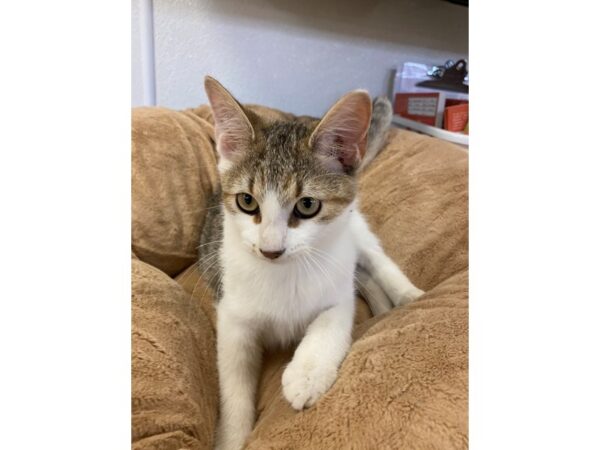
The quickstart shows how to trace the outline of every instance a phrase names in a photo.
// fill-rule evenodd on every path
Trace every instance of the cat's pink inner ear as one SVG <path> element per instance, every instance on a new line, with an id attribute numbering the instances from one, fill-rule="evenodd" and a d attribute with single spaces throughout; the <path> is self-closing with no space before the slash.
<path id="1" fill-rule="evenodd" d="M 231 159 L 235 157 L 236 151 L 236 147 L 234 141 L 226 134 L 216 132 L 216 138 L 217 142 L 216 146 L 220 155 L 227 159 Z"/>
<path id="2" fill-rule="evenodd" d="M 345 171 L 358 168 L 366 150 L 367 136 L 372 110 L 371 99 L 366 91 L 358 90 L 345 95 L 329 110 L 310 137 L 309 143 L 317 155 L 330 170 Z"/>
<path id="3" fill-rule="evenodd" d="M 212 78 L 207 76 L 205 79 L 205 89 L 213 112 L 213 116 L 215 124 L 215 137 L 217 145 L 217 149 L 221 157 L 230 160 L 238 156 L 246 150 L 249 144 L 254 138 L 254 130 L 248 118 L 240 105 L 235 99 L 219 82 Z"/>

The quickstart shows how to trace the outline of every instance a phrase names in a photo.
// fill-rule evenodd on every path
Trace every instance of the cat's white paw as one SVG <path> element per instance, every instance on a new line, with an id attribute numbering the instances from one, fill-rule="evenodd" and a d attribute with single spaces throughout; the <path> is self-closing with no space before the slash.
<path id="1" fill-rule="evenodd" d="M 426 293 L 422 290 L 416 287 L 414 287 L 414 288 L 404 293 L 404 297 L 406 300 L 406 302 L 411 302 L 419 298 Z"/>
<path id="2" fill-rule="evenodd" d="M 395 286 L 391 285 L 386 291 L 395 307 L 396 306 L 407 304 L 417 299 L 422 296 L 425 292 L 417 287 L 413 286 L 407 289 L 405 286 Z"/>
<path id="3" fill-rule="evenodd" d="M 282 378 L 283 393 L 286 398 L 294 409 L 301 410 L 305 407 L 310 407 L 329 389 L 336 379 L 337 375 L 337 367 L 330 364 L 319 364 L 315 361 L 297 361 L 294 358 L 284 371 Z"/>

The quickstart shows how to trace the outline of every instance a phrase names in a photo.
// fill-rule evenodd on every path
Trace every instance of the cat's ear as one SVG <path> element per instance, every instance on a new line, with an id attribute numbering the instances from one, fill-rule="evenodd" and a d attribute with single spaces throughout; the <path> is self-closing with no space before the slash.
<path id="1" fill-rule="evenodd" d="M 208 99 L 212 109 L 215 125 L 215 137 L 217 150 L 221 158 L 227 161 L 232 161 L 241 154 L 254 139 L 255 135 L 254 130 L 249 120 L 242 107 L 232 95 L 216 80 L 210 76 L 206 76 L 204 81 L 205 89 Z"/>
<path id="2" fill-rule="evenodd" d="M 319 123 L 309 139 L 309 145 L 326 166 L 331 170 L 349 173 L 357 169 L 366 151 L 367 137 L 372 111 L 372 106 L 369 94 L 363 90 L 357 90 L 349 93 L 336 102 Z"/>

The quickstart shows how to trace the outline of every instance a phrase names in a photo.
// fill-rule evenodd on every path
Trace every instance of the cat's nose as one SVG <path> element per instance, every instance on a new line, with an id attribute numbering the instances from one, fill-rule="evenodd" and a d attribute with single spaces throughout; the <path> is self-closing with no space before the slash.
<path id="1" fill-rule="evenodd" d="M 285 249 L 280 250 L 276 251 L 266 251 L 261 249 L 260 252 L 266 257 L 270 259 L 275 259 L 282 255 L 285 251 Z"/>

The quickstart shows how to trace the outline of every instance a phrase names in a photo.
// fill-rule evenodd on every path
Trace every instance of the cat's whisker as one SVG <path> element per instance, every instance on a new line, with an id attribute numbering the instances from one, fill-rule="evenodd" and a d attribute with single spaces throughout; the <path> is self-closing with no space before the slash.
<path id="1" fill-rule="evenodd" d="M 220 240 L 216 240 L 199 245 L 196 249 L 199 249 L 205 246 L 217 243 L 222 243 L 223 241 L 223 239 L 218 239 Z"/>
<path id="2" fill-rule="evenodd" d="M 312 250 L 311 251 L 315 256 L 316 257 L 321 257 L 323 261 L 323 262 L 326 266 L 329 264 L 333 264 L 333 269 L 337 269 L 339 272 L 339 274 L 343 276 L 345 273 L 341 265 L 338 264 L 325 253 L 321 251 L 314 247 L 308 247 Z"/>
<path id="3" fill-rule="evenodd" d="M 206 286 L 206 287 L 202 295 L 199 300 L 199 303 L 201 303 L 204 298 L 204 297 L 211 286 L 211 283 L 215 276 L 219 277 L 220 280 L 223 277 L 218 273 L 220 272 L 214 272 L 216 273 L 212 275 L 209 280 L 205 282 Z"/>
<path id="4" fill-rule="evenodd" d="M 210 257 L 215 255 L 216 254 L 220 253 L 220 246 L 219 248 L 213 249 L 212 250 L 208 249 L 205 249 L 203 250 L 207 252 L 205 253 L 201 253 L 199 257 L 199 261 L 201 261 L 205 260 Z"/>
<path id="5" fill-rule="evenodd" d="M 313 247 L 308 247 L 313 251 L 315 255 L 318 255 L 325 259 L 330 261 L 340 272 L 343 276 L 343 269 L 340 263 L 332 256 L 317 248 Z M 363 283 L 356 276 L 354 271 L 353 276 L 354 281 L 359 284 L 359 290 L 366 292 L 367 296 L 372 297 L 374 296 L 372 291 Z M 364 296 L 363 292 L 360 294 Z"/>
<path id="6" fill-rule="evenodd" d="M 201 270 L 202 265 L 206 262 L 207 258 L 219 252 L 219 249 L 209 253 L 201 257 L 194 263 L 185 270 L 185 273 L 179 281 L 180 284 L 184 284 L 187 279 L 197 270 Z"/>
<path id="7" fill-rule="evenodd" d="M 306 273 L 306 278 L 309 279 L 310 277 L 310 273 L 309 269 L 307 265 L 308 264 L 306 260 L 305 255 L 302 254 L 298 255 L 300 256 L 299 260 L 302 266 L 302 268 Z"/>
<path id="8" fill-rule="evenodd" d="M 196 262 L 189 266 L 184 272 L 185 272 L 182 276 L 182 277 L 179 281 L 179 283 L 183 285 L 185 282 L 195 270 L 195 269 L 198 265 L 200 261 L 196 261 Z"/>
<path id="9" fill-rule="evenodd" d="M 192 291 L 191 296 L 193 297 L 194 294 L 196 289 L 199 282 L 202 278 L 205 273 L 217 264 L 219 263 L 219 261 L 218 254 L 212 256 L 213 260 L 211 264 L 207 267 L 205 269 L 199 276 L 197 281 Z"/>
<path id="10" fill-rule="evenodd" d="M 198 268 L 198 272 L 204 268 L 205 269 L 201 272 L 199 276 L 201 277 L 219 260 L 220 254 L 219 252 L 215 252 L 215 253 L 205 260 L 203 262 Z"/>
<path id="11" fill-rule="evenodd" d="M 313 262 L 314 262 L 321 272 L 326 279 L 331 285 L 335 290 L 335 285 L 334 281 L 330 278 L 329 273 L 324 266 L 320 263 L 316 257 L 317 255 L 316 253 L 312 254 L 310 252 L 307 254 L 311 255 L 311 258 Z"/>
<path id="12" fill-rule="evenodd" d="M 192 291 L 190 298 L 193 298 L 196 290 L 200 281 L 201 281 L 205 283 L 207 282 L 201 277 L 203 276 L 199 276 L 198 280 L 197 280 L 193 290 Z M 208 269 L 212 267 L 218 263 L 216 262 L 214 262 Z M 214 277 L 214 274 L 213 275 Z"/>
<path id="13" fill-rule="evenodd" d="M 346 273 L 341 263 L 334 259 L 334 257 L 315 247 L 309 247 L 315 254 L 320 256 L 327 261 L 328 261 L 336 267 L 333 268 L 336 268 L 342 276 Z"/>
<path id="14" fill-rule="evenodd" d="M 199 264 L 198 268 L 201 268 L 203 264 L 213 258 L 221 252 L 219 250 L 215 250 L 203 256 L 199 259 Z"/>
<path id="15" fill-rule="evenodd" d="M 190 266 L 192 269 L 186 274 L 184 276 L 180 281 L 181 285 L 195 272 L 200 272 L 205 265 L 209 263 L 215 256 L 219 254 L 219 250 L 212 252 L 198 260 L 194 265 Z"/>
<path id="16" fill-rule="evenodd" d="M 196 289 L 198 285 L 200 282 L 200 278 L 198 278 L 194 285 L 194 286 L 191 292 L 189 297 L 190 305 Z"/>
<path id="17" fill-rule="evenodd" d="M 202 263 L 219 254 L 220 252 L 219 250 L 215 250 L 202 256 L 199 261 Z"/>
<path id="18" fill-rule="evenodd" d="M 308 270 L 310 271 L 308 278 L 312 280 L 312 278 L 314 278 L 318 285 L 321 293 L 323 292 L 322 284 L 320 281 L 320 277 L 318 276 L 313 276 L 315 275 L 314 266 L 313 259 L 314 261 L 314 259 L 309 252 L 307 252 L 303 254 L 305 258 Z"/>

